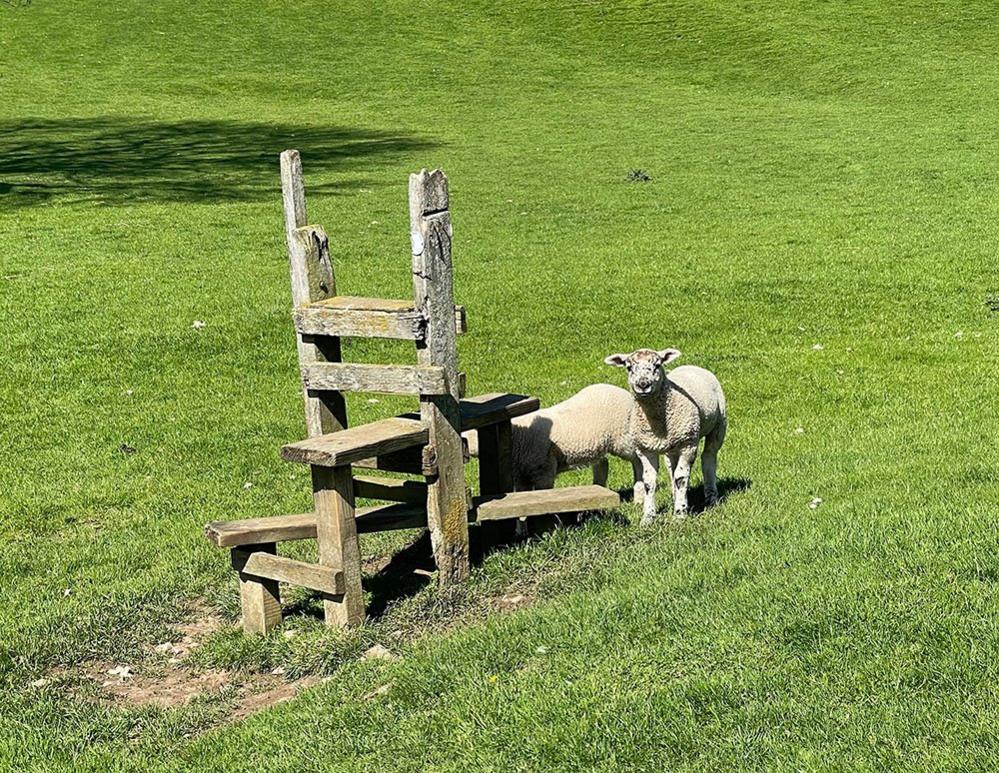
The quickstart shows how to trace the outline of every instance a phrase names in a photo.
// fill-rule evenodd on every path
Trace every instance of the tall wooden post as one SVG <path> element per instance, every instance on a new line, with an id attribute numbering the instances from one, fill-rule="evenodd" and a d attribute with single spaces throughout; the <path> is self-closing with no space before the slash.
<path id="1" fill-rule="evenodd" d="M 297 308 L 336 295 L 336 287 L 327 235 L 321 226 L 312 226 L 307 223 L 304 181 L 300 156 L 297 150 L 287 150 L 281 154 L 281 175 L 286 239 L 290 266 L 293 307 Z M 342 429 L 347 426 L 345 401 L 342 393 L 330 391 L 312 394 L 306 389 L 304 393 L 307 430 L 309 437 Z M 308 340 L 306 336 L 297 335 L 300 366 L 323 361 L 340 362 L 342 358 L 339 337 L 325 336 Z"/>
<path id="2" fill-rule="evenodd" d="M 426 337 L 418 346 L 419 364 L 444 367 L 449 392 L 438 395 L 421 395 L 421 418 L 429 429 L 429 444 L 436 462 L 437 472 L 428 481 L 427 515 L 440 584 L 449 585 L 465 578 L 469 570 L 468 519 L 464 477 L 464 462 L 460 432 L 459 388 L 451 247 L 452 230 L 450 221 L 447 178 L 441 170 L 424 171 L 410 176 L 409 189 L 410 220 L 413 260 L 412 264 L 415 305 L 427 321 Z"/>
<path id="3" fill-rule="evenodd" d="M 343 569 L 345 595 L 338 597 L 324 596 L 325 621 L 329 625 L 340 626 L 360 624 L 364 617 L 363 593 L 361 583 L 360 551 L 356 529 L 351 470 L 349 466 L 332 469 L 313 466 L 312 476 L 320 565 Z M 302 166 L 298 150 L 288 150 L 281 154 L 281 174 L 286 237 L 290 266 L 293 304 L 296 308 L 336 295 L 335 278 L 329 252 L 328 238 L 321 227 L 308 224 Z M 347 425 L 346 406 L 342 392 L 333 390 L 311 392 L 303 386 L 307 432 L 310 437 L 344 429 Z M 315 362 L 338 362 L 342 361 L 340 338 L 332 336 L 309 337 L 297 334 L 300 366 L 304 367 Z"/>

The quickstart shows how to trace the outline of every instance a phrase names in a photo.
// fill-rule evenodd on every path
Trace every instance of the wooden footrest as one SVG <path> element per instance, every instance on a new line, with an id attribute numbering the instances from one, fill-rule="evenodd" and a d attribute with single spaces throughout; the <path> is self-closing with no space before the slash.
<path id="1" fill-rule="evenodd" d="M 596 484 L 537 491 L 515 492 L 497 496 L 475 497 L 470 515 L 470 520 L 483 521 L 608 509 L 620 506 L 620 498 L 617 493 Z M 316 538 L 316 519 L 313 513 L 229 521 L 210 522 L 205 528 L 205 536 L 218 547 L 230 547 Z M 355 515 L 358 534 L 389 530 L 424 527 L 427 523 L 425 507 L 419 503 L 395 503 L 397 504 L 358 508 Z"/>
<path id="2" fill-rule="evenodd" d="M 316 436 L 302 441 L 284 446 L 281 453 L 285 460 L 327 467 L 337 467 L 412 447 L 426 445 L 430 433 L 417 418 L 395 417 L 327 434 Z"/>
<path id="3" fill-rule="evenodd" d="M 426 333 L 426 320 L 421 312 L 415 308 L 413 301 L 346 296 L 336 296 L 296 308 L 293 313 L 296 329 L 301 334 L 352 337 L 382 338 L 423 341 Z M 466 332 L 466 316 L 464 307 L 456 305 L 455 310 L 457 333 Z"/>
<path id="4" fill-rule="evenodd" d="M 551 514 L 551 515 L 575 512 L 610 509 L 621 505 L 618 493 L 597 485 L 580 486 L 533 491 L 514 492 L 496 496 L 475 498 L 473 505 L 473 519 L 479 522 Z"/>
<path id="5" fill-rule="evenodd" d="M 300 514 L 208 523 L 205 528 L 205 536 L 218 547 L 230 547 L 317 538 L 316 519 L 314 513 Z M 425 506 L 406 503 L 360 508 L 356 509 L 355 518 L 358 534 L 397 529 L 416 528 L 427 525 Z"/>

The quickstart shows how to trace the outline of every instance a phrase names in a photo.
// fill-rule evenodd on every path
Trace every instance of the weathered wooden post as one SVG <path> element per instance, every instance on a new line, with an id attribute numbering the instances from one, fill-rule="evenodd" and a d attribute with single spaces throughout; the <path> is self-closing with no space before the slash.
<path id="1" fill-rule="evenodd" d="M 426 335 L 418 344 L 418 360 L 421 365 L 439 366 L 445 370 L 448 392 L 435 395 L 421 395 L 421 418 L 429 430 L 429 443 L 437 471 L 428 482 L 427 516 L 440 584 L 447 585 L 464 579 L 469 572 L 468 509 L 465 493 L 463 452 L 460 434 L 459 385 L 451 246 L 452 240 L 447 178 L 441 170 L 424 171 L 410 176 L 409 196 L 414 294 L 415 305 L 426 320 Z"/>
<path id="2" fill-rule="evenodd" d="M 325 619 L 328 625 L 355 625 L 363 621 L 364 613 L 360 563 L 360 551 L 356 529 L 353 486 L 351 467 L 331 468 L 312 465 L 312 478 L 320 565 L 343 570 L 344 594 L 339 598 L 324 594 Z M 281 154 L 281 174 L 286 236 L 290 266 L 293 304 L 296 309 L 335 296 L 336 287 L 327 237 L 322 227 L 308 225 L 302 167 L 298 150 L 288 150 Z M 314 393 L 304 386 L 305 413 L 308 436 L 313 437 L 344 429 L 347 425 L 346 407 L 343 393 L 334 389 Z M 300 365 L 304 368 L 316 362 L 338 362 L 342 360 L 340 338 L 335 336 L 309 336 L 300 333 L 297 337 Z"/>

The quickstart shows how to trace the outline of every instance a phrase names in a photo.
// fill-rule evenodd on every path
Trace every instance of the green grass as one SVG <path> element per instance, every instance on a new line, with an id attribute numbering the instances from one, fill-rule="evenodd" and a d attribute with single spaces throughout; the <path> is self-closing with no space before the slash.
<path id="1" fill-rule="evenodd" d="M 999 50 L 989 4 L 692 3 L 279 2 L 78 4 L 38 0 L 25 9 L 0 5 L 0 441 L 0 765 L 8 768 L 447 769 L 991 768 L 999 748 L 999 637 L 994 380 L 996 279 Z M 403 598 L 358 632 L 325 631 L 309 613 L 316 603 L 298 596 L 294 639 L 218 633 L 196 654 L 199 665 L 333 675 L 319 687 L 237 725 L 224 725 L 225 697 L 170 711 L 109 706 L 72 677 L 40 690 L 29 682 L 94 659 L 150 666 L 149 648 L 199 603 L 233 620 L 237 601 L 227 557 L 200 537 L 204 521 L 299 511 L 308 504 L 307 471 L 280 462 L 276 448 L 303 433 L 281 222 L 276 155 L 287 146 L 302 150 L 312 219 L 328 230 L 342 290 L 401 298 L 409 294 L 406 174 L 439 165 L 451 176 L 457 298 L 468 307 L 471 331 L 459 344 L 470 392 L 520 390 L 553 402 L 594 381 L 621 381 L 601 360 L 611 351 L 674 346 L 722 378 L 732 419 L 719 470 L 731 489 L 725 504 L 681 526 L 667 521 L 651 530 L 601 521 L 488 557 L 465 587 Z M 490 597 L 526 588 L 537 602 L 512 614 L 494 611 Z M 359 661 L 358 652 L 378 640 L 404 655 L 395 662 Z M 393 405 L 353 402 L 355 422 L 386 414 Z M 365 540 L 366 554 L 393 550 L 396 539 Z M 613 464 L 612 485 L 627 485 L 627 465 Z M 354 344 L 348 355 L 371 359 L 378 351 Z M 646 170 L 651 182 L 625 182 L 631 169 Z"/>

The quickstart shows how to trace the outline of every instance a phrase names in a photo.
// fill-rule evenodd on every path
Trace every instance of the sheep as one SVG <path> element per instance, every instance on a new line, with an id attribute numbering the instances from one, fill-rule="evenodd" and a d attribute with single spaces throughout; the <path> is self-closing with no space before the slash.
<path id="1" fill-rule="evenodd" d="M 633 398 L 626 435 L 642 467 L 643 526 L 656 519 L 655 495 L 660 454 L 666 454 L 670 467 L 675 517 L 684 517 L 687 510 L 687 491 L 691 469 L 696 459 L 700 438 L 706 438 L 701 459 L 706 505 L 717 503 L 717 454 L 723 443 L 727 428 L 726 400 L 718 379 L 711 372 L 696 366 L 684 366 L 665 372 L 662 367 L 682 355 L 677 349 L 639 349 L 629 354 L 613 354 L 604 359 L 606 364 L 626 368 Z M 640 499 L 636 482 L 636 500 Z"/>
<path id="2" fill-rule="evenodd" d="M 511 455 L 513 462 L 513 481 L 515 490 L 532 490 L 553 488 L 557 473 L 592 465 L 594 482 L 606 486 L 608 474 L 607 455 L 612 455 L 632 461 L 636 481 L 641 481 L 642 468 L 628 430 L 630 412 L 635 401 L 627 390 L 608 384 L 594 384 L 583 389 L 563 402 L 513 419 L 511 431 Z"/>

